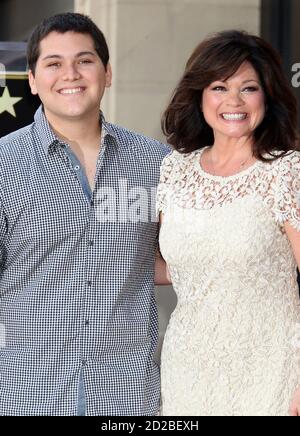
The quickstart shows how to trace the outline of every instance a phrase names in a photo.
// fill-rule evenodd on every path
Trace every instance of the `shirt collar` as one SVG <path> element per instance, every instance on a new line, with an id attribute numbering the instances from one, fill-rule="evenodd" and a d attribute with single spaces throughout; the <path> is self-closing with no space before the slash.
<path id="1" fill-rule="evenodd" d="M 53 146 L 60 145 L 64 146 L 65 145 L 55 134 L 50 126 L 48 121 L 44 113 L 43 106 L 41 105 L 36 112 L 34 118 L 35 126 L 37 130 L 42 146 L 47 154 Z M 111 137 L 112 139 L 111 143 L 119 146 L 119 143 L 111 124 L 107 123 L 102 112 L 100 112 L 99 121 L 102 125 L 101 144 L 107 137 Z"/>

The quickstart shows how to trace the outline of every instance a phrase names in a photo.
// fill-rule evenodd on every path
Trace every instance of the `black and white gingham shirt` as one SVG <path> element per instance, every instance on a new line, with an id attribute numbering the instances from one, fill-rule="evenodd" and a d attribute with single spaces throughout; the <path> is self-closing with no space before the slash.
<path id="1" fill-rule="evenodd" d="M 150 217 L 156 204 L 152 189 L 158 185 L 160 163 L 169 150 L 158 142 L 102 121 L 103 138 L 97 166 L 95 191 L 91 192 L 87 179 L 80 163 L 67 145 L 60 142 L 54 134 L 41 108 L 37 111 L 33 124 L 0 140 L 0 319 L 1 336 L 0 357 L 0 415 L 77 415 L 79 378 L 81 373 L 85 384 L 86 415 L 152 415 L 158 412 L 160 392 L 159 369 L 152 359 L 157 343 L 158 330 L 153 278 L 155 253 L 157 244 L 157 222 Z M 132 206 L 136 199 L 130 197 L 136 187 L 143 187 L 149 198 L 149 221 L 138 222 L 124 219 L 124 204 L 128 189 L 128 205 Z M 118 213 L 111 213 L 107 222 L 100 221 L 97 212 L 106 198 L 96 194 L 103 189 L 115 194 L 109 200 Z"/>

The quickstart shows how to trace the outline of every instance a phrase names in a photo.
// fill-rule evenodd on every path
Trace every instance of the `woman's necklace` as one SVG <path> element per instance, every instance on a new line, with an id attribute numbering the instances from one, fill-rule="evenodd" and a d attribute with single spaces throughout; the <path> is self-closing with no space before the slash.
<path id="1" fill-rule="evenodd" d="M 252 154 L 247 157 L 247 158 L 242 161 L 238 167 L 238 170 L 232 175 L 238 174 L 245 166 L 253 155 L 254 154 Z M 214 164 L 212 158 L 211 154 L 210 157 L 210 163 L 212 170 L 212 175 L 216 176 L 216 173 Z"/>

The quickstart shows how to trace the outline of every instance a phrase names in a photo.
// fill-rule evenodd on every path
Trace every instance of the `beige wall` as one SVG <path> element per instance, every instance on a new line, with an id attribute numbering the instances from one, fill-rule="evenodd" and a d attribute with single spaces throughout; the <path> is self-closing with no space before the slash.
<path id="1" fill-rule="evenodd" d="M 260 0 L 75 0 L 75 10 L 89 14 L 105 33 L 110 47 L 114 74 L 113 88 L 109 92 L 106 99 L 104 109 L 108 119 L 161 140 L 160 116 L 178 79 L 182 73 L 186 60 L 197 43 L 209 33 L 224 29 L 233 28 L 245 29 L 255 33 L 259 32 Z"/>
<path id="2" fill-rule="evenodd" d="M 183 71 L 186 60 L 198 42 L 208 34 L 217 31 L 233 28 L 243 29 L 258 34 L 260 26 L 260 0 L 75 0 L 76 11 L 88 14 L 96 22 L 106 35 L 111 53 L 111 59 L 114 75 L 113 86 L 106 96 L 103 109 L 108 120 L 164 141 L 160 129 L 160 117 L 172 91 Z M 157 288 L 157 296 L 160 318 L 160 346 L 171 313 L 176 306 L 176 297 L 171 287 Z"/>

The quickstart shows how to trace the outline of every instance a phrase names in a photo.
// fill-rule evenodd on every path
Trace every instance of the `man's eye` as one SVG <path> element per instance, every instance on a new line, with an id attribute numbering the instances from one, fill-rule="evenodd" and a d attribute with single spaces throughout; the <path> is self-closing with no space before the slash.
<path id="1" fill-rule="evenodd" d="M 88 64 L 92 63 L 92 61 L 88 59 L 82 59 L 84 60 L 80 60 L 79 63 L 82 64 Z"/>
<path id="2" fill-rule="evenodd" d="M 53 68 L 58 67 L 61 65 L 58 63 L 50 63 L 52 64 L 48 64 L 47 67 L 55 67 Z"/>

